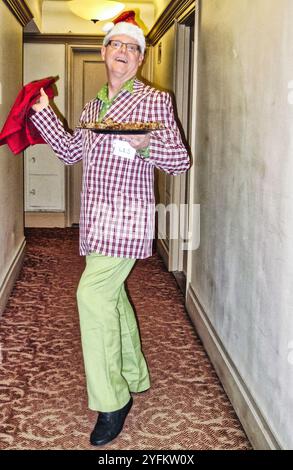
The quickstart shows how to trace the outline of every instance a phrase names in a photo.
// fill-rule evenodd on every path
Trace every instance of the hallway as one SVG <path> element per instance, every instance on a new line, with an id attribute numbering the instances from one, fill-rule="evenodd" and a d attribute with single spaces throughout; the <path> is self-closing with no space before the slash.
<path id="1" fill-rule="evenodd" d="M 90 449 L 88 435 L 96 419 L 96 414 L 88 410 L 75 297 L 75 291 L 83 266 L 84 259 L 78 255 L 78 229 L 28 229 L 27 234 L 27 250 L 23 267 L 1 320 L 0 331 L 1 359 L 0 370 L 1 407 L 0 434 L 0 449 Z M 155 255 L 148 259 L 138 261 L 128 280 L 129 293 L 139 318 L 143 347 L 149 364 L 153 387 L 148 392 L 134 396 L 134 405 L 127 419 L 124 430 L 120 436 L 105 448 L 130 450 L 153 449 L 210 449 L 245 450 L 251 447 L 207 356 L 185 312 L 184 299 L 171 273 L 167 271 L 159 257 Z"/>
<path id="2" fill-rule="evenodd" d="M 153 386 L 150 392 L 137 396 L 123 433 L 111 448 L 145 448 L 293 450 L 293 288 L 293 194 L 292 190 L 293 168 L 293 0 L 255 0 L 130 0 L 125 9 L 134 8 L 146 39 L 147 51 L 137 78 L 173 97 L 179 120 L 190 151 L 192 166 L 185 174 L 170 175 L 157 166 L 155 173 L 156 206 L 163 216 L 157 232 L 157 256 L 137 263 L 129 281 L 129 289 L 140 320 L 144 350 L 149 361 Z M 77 234 L 73 228 L 79 223 L 82 163 L 66 166 L 58 159 L 49 145 L 31 145 L 17 155 L 0 139 L 0 385 L 0 448 L 88 448 L 88 435 L 96 418 L 87 408 L 75 293 L 83 262 L 77 252 Z M 83 107 L 96 96 L 106 82 L 105 67 L 102 56 L 106 20 L 95 22 L 75 14 L 65 0 L 4 0 L 0 5 L 0 128 L 4 126 L 19 92 L 26 85 L 46 77 L 58 77 L 52 105 L 72 130 L 77 126 Z M 185 289 L 184 295 L 178 289 L 172 273 Z M 126 106 L 122 121 L 128 122 Z M 95 146 L 94 159 L 102 148 Z"/>

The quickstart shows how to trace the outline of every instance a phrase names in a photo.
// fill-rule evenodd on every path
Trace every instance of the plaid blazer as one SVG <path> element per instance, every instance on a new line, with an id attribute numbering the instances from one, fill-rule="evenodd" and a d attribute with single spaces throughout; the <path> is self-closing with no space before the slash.
<path id="1" fill-rule="evenodd" d="M 152 243 L 154 235 L 155 204 L 154 189 L 154 167 L 174 175 L 187 171 L 190 165 L 189 155 L 182 141 L 175 119 L 170 95 L 145 85 L 136 78 L 133 93 L 122 89 L 104 117 L 122 122 L 136 122 L 159 121 L 165 125 L 165 130 L 151 132 L 149 157 L 143 157 L 137 151 L 133 160 L 113 155 L 113 142 L 123 137 L 113 135 L 98 134 L 89 130 L 75 129 L 73 135 L 67 132 L 50 107 L 34 114 L 31 119 L 43 137 L 61 160 L 67 164 L 73 164 L 83 159 L 83 179 L 81 199 L 80 228 L 80 254 L 85 255 L 94 252 L 116 257 L 145 258 L 152 255 Z M 80 123 L 97 121 L 101 104 L 100 100 L 94 99 L 86 104 L 80 119 Z"/>

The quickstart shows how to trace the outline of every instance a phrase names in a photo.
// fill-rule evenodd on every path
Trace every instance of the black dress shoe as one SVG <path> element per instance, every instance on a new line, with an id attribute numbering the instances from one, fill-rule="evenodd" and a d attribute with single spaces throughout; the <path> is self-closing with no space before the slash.
<path id="1" fill-rule="evenodd" d="M 127 415 L 132 405 L 133 401 L 132 396 L 128 402 L 122 409 L 111 412 L 100 412 L 98 418 L 97 422 L 90 436 L 90 443 L 95 446 L 103 445 L 113 440 L 120 433 L 122 429 Z"/>

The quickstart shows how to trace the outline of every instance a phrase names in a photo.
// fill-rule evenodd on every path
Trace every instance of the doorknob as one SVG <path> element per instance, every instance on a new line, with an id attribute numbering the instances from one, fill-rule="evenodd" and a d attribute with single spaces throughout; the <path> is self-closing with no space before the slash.
<path id="1" fill-rule="evenodd" d="M 31 160 L 34 164 L 36 162 L 36 158 L 34 157 L 32 157 Z"/>
<path id="2" fill-rule="evenodd" d="M 29 194 L 35 195 L 36 194 L 36 190 L 34 189 L 33 189 L 29 191 L 31 193 Z"/>

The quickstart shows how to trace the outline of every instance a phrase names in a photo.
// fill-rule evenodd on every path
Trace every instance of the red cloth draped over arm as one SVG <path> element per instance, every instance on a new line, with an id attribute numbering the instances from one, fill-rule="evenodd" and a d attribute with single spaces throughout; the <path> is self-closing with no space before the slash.
<path id="1" fill-rule="evenodd" d="M 29 118 L 32 111 L 31 106 L 36 102 L 40 95 L 40 90 L 42 87 L 51 100 L 54 95 L 53 85 L 57 79 L 57 77 L 50 77 L 34 81 L 24 86 L 17 96 L 3 127 L 0 134 L 0 146 L 6 144 L 15 155 L 25 150 L 30 145 L 46 143 L 32 122 Z"/>

